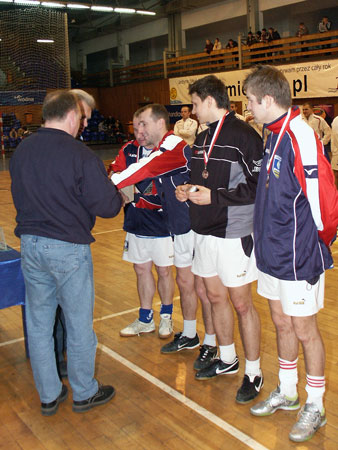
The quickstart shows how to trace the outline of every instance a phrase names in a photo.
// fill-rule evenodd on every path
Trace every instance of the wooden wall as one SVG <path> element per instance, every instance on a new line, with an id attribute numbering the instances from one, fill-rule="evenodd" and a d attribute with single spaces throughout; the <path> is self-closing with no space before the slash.
<path id="1" fill-rule="evenodd" d="M 134 112 L 140 107 L 148 103 L 158 103 L 166 105 L 170 103 L 169 88 L 169 79 L 163 79 L 146 82 L 142 82 L 123 86 L 118 86 L 110 88 L 98 88 L 97 96 L 88 89 L 85 89 L 89 92 L 96 98 L 100 111 L 105 117 L 110 115 L 118 119 L 124 124 L 132 120 Z"/>

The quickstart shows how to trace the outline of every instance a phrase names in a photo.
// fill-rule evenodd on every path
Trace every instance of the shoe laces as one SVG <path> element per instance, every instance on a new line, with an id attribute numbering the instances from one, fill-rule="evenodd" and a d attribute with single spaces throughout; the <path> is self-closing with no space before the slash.
<path id="1" fill-rule="evenodd" d="M 201 360 L 205 360 L 207 357 L 209 352 L 209 348 L 205 345 L 202 345 L 200 349 L 200 358 Z"/>
<path id="2" fill-rule="evenodd" d="M 304 405 L 298 415 L 298 425 L 305 425 L 305 426 L 309 425 L 313 425 L 318 419 L 321 413 L 317 410 L 312 409 L 310 410 L 306 410 Z"/>

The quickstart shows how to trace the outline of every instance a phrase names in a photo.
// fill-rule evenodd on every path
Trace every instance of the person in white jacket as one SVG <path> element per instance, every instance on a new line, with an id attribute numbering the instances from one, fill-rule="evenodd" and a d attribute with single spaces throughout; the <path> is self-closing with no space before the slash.
<path id="1" fill-rule="evenodd" d="M 314 114 L 312 106 L 308 103 L 304 103 L 302 106 L 302 114 L 303 118 L 308 124 L 317 134 L 320 139 L 325 146 L 330 142 L 331 136 L 331 129 L 325 120 L 320 116 Z"/>
<path id="2" fill-rule="evenodd" d="M 335 181 L 337 189 L 338 189 L 338 116 L 333 120 L 332 125 L 331 145 L 331 149 L 332 155 L 331 164 L 335 177 Z"/>
<path id="3" fill-rule="evenodd" d="M 182 119 L 176 122 L 174 129 L 174 134 L 180 137 L 188 143 L 191 147 L 194 143 L 198 124 L 196 120 L 190 118 L 191 112 L 190 108 L 187 106 L 182 106 L 181 113 Z"/>

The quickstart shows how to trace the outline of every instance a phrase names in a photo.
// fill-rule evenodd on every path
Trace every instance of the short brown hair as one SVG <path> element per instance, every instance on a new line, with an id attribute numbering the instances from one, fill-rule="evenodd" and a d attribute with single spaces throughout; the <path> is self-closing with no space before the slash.
<path id="1" fill-rule="evenodd" d="M 278 106 L 288 109 L 292 103 L 290 86 L 283 73 L 275 67 L 267 65 L 257 65 L 252 70 L 250 74 L 244 80 L 243 88 L 245 91 L 249 89 L 257 99 L 258 103 L 261 103 L 263 97 L 267 95 L 271 96 L 275 101 Z"/>
<path id="2" fill-rule="evenodd" d="M 95 109 L 96 105 L 94 97 L 87 92 L 81 89 L 72 89 L 71 92 L 77 96 L 79 100 L 80 100 L 86 103 L 92 110 Z"/>
<path id="3" fill-rule="evenodd" d="M 197 80 L 189 85 L 189 93 L 191 96 L 194 92 L 203 102 L 208 96 L 213 97 L 216 102 L 217 107 L 221 109 L 222 108 L 229 110 L 230 106 L 229 98 L 227 92 L 227 88 L 223 82 L 220 79 L 213 75 L 209 75 Z"/>
<path id="4" fill-rule="evenodd" d="M 44 100 L 42 108 L 42 113 L 44 121 L 55 120 L 61 120 L 65 118 L 68 113 L 73 110 L 78 110 L 79 106 L 77 97 L 70 91 L 64 90 L 57 90 L 47 94 Z"/>
<path id="5" fill-rule="evenodd" d="M 169 116 L 168 112 L 164 106 L 160 104 L 149 104 L 140 108 L 135 112 L 134 117 L 137 117 L 144 112 L 149 109 L 151 109 L 151 115 L 153 119 L 157 121 L 160 119 L 164 119 L 165 123 L 167 129 L 169 129 Z"/>

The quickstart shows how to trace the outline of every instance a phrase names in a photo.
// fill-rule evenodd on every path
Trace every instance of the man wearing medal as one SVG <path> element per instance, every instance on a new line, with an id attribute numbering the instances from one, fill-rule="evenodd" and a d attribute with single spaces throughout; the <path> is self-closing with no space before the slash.
<path id="1" fill-rule="evenodd" d="M 276 68 L 269 66 L 256 66 L 246 79 L 244 85 L 248 100 L 248 108 L 253 114 L 256 121 L 263 123 L 270 132 L 268 137 L 258 185 L 254 219 L 255 250 L 258 270 L 258 293 L 268 299 L 272 319 L 276 328 L 279 363 L 279 384 L 269 397 L 251 408 L 251 413 L 256 416 L 271 415 L 279 409 L 292 411 L 301 408 L 297 390 L 298 377 L 297 366 L 299 342 L 303 349 L 306 371 L 306 389 L 308 397 L 288 437 L 293 441 L 302 442 L 311 438 L 319 428 L 325 425 L 326 419 L 323 398 L 325 390 L 324 366 L 325 362 L 325 352 L 316 317 L 324 302 L 324 272 L 332 263 L 330 251 L 318 234 L 318 230 L 323 229 L 319 195 L 317 151 L 323 151 L 322 144 L 313 131 L 302 119 L 298 107 L 292 107 L 290 87 L 284 75 Z"/>
<path id="2" fill-rule="evenodd" d="M 243 382 L 236 395 L 236 401 L 243 404 L 249 402 L 257 396 L 263 384 L 263 377 L 260 367 L 260 319 L 252 301 L 251 290 L 251 282 L 257 280 L 257 272 L 253 247 L 253 216 L 256 188 L 262 160 L 262 142 L 260 137 L 252 127 L 235 117 L 235 113 L 230 110 L 230 103 L 224 83 L 215 76 L 211 75 L 195 81 L 189 88 L 194 112 L 200 122 L 209 124 L 209 128 L 197 136 L 193 149 L 191 168 L 191 184 L 179 186 L 176 191 L 177 198 L 182 201 L 190 200 L 190 212 L 192 227 L 195 233 L 195 255 L 192 267 L 193 273 L 202 277 L 211 303 L 213 322 L 219 346 L 220 357 L 214 360 L 210 366 L 198 372 L 195 376 L 197 380 L 206 380 L 217 376 L 236 373 L 239 369 L 239 361 L 236 353 L 233 334 L 234 324 L 232 304 L 237 314 L 246 361 Z"/>

